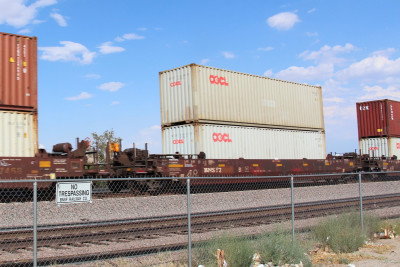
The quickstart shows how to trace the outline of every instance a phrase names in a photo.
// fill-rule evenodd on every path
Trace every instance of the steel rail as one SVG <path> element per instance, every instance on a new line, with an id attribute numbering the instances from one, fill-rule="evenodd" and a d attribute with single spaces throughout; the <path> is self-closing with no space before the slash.
<path id="1" fill-rule="evenodd" d="M 127 220 L 80 223 L 76 225 L 52 225 L 38 226 L 38 247 L 46 246 L 78 245 L 84 243 L 92 243 L 105 241 L 112 242 L 118 242 L 118 240 L 143 240 L 173 234 L 187 234 L 187 214 L 153 218 L 142 218 Z M 291 204 L 280 205 L 212 212 L 192 214 L 191 228 L 193 233 L 202 233 L 220 229 L 243 227 L 253 225 L 268 224 L 291 219 Z M 359 198 L 350 198 L 302 203 L 295 204 L 295 215 L 296 219 L 310 218 L 332 214 L 359 207 Z M 32 247 L 32 227 L 27 227 L 10 228 L 0 228 L 0 247 L 10 251 Z M 370 196 L 363 199 L 364 209 L 372 209 L 381 207 L 400 206 L 400 194 L 390 194 L 388 195 Z M 150 248 L 138 248 L 134 250 L 124 251 L 125 255 L 137 255 L 141 251 L 155 250 L 154 246 Z M 98 259 L 99 255 L 88 255 L 79 255 L 84 258 Z M 54 260 L 49 258 L 39 258 L 40 262 Z M 115 250 L 103 253 L 115 255 Z M 157 250 L 163 250 L 161 245 Z M 0 261 L 0 267 L 5 263 Z M 183 244 L 176 244 L 180 248 Z M 19 262 L 6 262 L 10 264 Z M 26 259 L 25 263 L 32 260 Z M 59 256 L 57 262 L 61 262 Z M 65 257 L 64 262 L 69 258 Z"/>

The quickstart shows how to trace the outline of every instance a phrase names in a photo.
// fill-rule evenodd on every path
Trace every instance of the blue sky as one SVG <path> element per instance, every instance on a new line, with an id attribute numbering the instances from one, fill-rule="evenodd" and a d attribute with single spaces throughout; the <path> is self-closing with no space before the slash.
<path id="1" fill-rule="evenodd" d="M 53 143 L 70 142 L 75 145 L 75 137 L 85 138 L 93 132 L 101 133 L 106 130 L 114 129 L 116 135 L 122 138 L 124 148 L 135 142 L 139 147 L 148 141 L 151 153 L 161 153 L 161 135 L 158 72 L 193 63 L 258 75 L 321 86 L 323 90 L 327 151 L 338 152 L 353 151 L 358 148 L 355 102 L 387 98 L 400 101 L 400 0 L 331 1 L 309 0 L 287 1 L 151 1 L 107 0 L 96 1 L 84 0 L 0 0 L 0 31 L 38 37 L 39 99 L 39 143 L 51 150 Z"/>

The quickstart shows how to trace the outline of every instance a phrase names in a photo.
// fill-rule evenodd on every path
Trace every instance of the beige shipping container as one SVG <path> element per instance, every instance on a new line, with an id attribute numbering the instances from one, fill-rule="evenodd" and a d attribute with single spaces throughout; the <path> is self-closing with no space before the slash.
<path id="1" fill-rule="evenodd" d="M 400 138 L 392 137 L 384 137 L 380 138 L 370 138 L 360 139 L 359 141 L 359 145 L 361 152 L 361 154 L 368 154 L 372 157 L 379 157 L 383 156 L 388 157 L 397 156 L 400 160 Z"/>
<path id="2" fill-rule="evenodd" d="M 38 150 L 38 129 L 37 114 L 35 113 L 24 112 L 8 111 L 0 111 L 0 157 L 33 157 Z"/>
<path id="3" fill-rule="evenodd" d="M 207 158 L 214 159 L 236 159 L 240 158 L 251 159 L 300 159 L 304 158 L 313 159 L 325 159 L 326 155 L 325 133 L 321 131 L 307 131 L 280 129 L 223 125 L 205 124 L 184 124 L 186 125 L 172 126 L 163 128 L 162 132 L 163 150 L 163 154 L 173 154 L 177 152 L 183 154 L 198 154 L 205 151 Z"/>
<path id="4" fill-rule="evenodd" d="M 265 77 L 192 64 L 175 69 L 164 71 L 159 73 L 160 87 L 161 120 L 162 126 L 168 126 L 196 122 L 256 126 L 258 125 L 279 128 L 324 130 L 322 95 L 321 87 L 273 79 Z"/>

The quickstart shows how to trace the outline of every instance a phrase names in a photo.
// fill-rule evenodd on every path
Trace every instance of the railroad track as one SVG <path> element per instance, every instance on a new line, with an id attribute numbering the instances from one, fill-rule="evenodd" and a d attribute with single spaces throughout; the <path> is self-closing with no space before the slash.
<path id="1" fill-rule="evenodd" d="M 45 225 L 38 227 L 38 238 L 37 243 L 39 248 L 49 247 L 55 249 L 61 249 L 65 246 L 81 247 L 85 244 L 115 244 L 121 242 L 152 240 L 171 235 L 187 235 L 187 215 L 175 215 L 173 216 L 113 221 L 89 222 L 72 225 Z M 277 205 L 245 209 L 213 212 L 209 213 L 194 213 L 191 217 L 191 225 L 192 233 L 204 233 L 221 229 L 236 228 L 274 223 L 289 220 L 291 216 L 291 205 Z M 77 255 L 68 255 L 53 257 L 42 257 L 38 259 L 41 264 L 50 264 L 92 259 L 122 256 L 135 255 L 174 248 L 181 248 L 187 246 L 185 242 L 174 242 L 170 244 L 145 246 L 116 251 L 109 246 L 109 252 L 102 251 L 100 257 L 98 253 L 81 253 Z M 295 219 L 301 219 L 310 218 L 339 213 L 349 209 L 357 209 L 359 202 L 359 198 L 347 198 L 336 200 L 301 203 L 295 205 Z M 18 254 L 18 250 L 32 250 L 33 238 L 32 228 L 13 228 L 0 228 L 0 247 L 3 251 Z M 363 209 L 374 209 L 384 207 L 400 206 L 400 194 L 363 197 Z M 21 266 L 32 261 L 32 259 L 4 260 L 0 258 L 0 266 Z"/>

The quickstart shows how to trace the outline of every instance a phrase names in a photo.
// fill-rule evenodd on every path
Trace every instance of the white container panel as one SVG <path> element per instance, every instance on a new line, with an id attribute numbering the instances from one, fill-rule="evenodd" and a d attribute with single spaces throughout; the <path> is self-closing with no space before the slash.
<path id="1" fill-rule="evenodd" d="M 400 138 L 388 137 L 390 138 L 384 137 L 380 138 L 372 138 L 360 139 L 359 142 L 360 149 L 362 154 L 368 154 L 372 157 L 382 157 L 380 156 L 390 157 L 394 155 L 400 158 Z"/>
<path id="2" fill-rule="evenodd" d="M 162 125 L 170 125 L 181 122 L 226 122 L 234 124 L 242 124 L 272 126 L 279 128 L 315 129 L 320 130 L 324 129 L 324 124 L 322 98 L 322 88 L 315 86 L 290 82 L 214 68 L 192 64 L 168 71 L 160 72 L 161 115 Z"/>
<path id="3" fill-rule="evenodd" d="M 37 115 L 31 114 L 32 113 L 9 111 L 0 111 L 0 157 L 33 157 L 37 151 L 38 146 L 37 144 L 38 140 L 37 131 Z"/>
<path id="4" fill-rule="evenodd" d="M 316 131 L 306 131 L 236 126 L 217 125 L 207 124 L 186 124 L 184 125 L 167 127 L 163 129 L 162 133 L 163 143 L 163 153 L 168 154 L 173 154 L 177 152 L 183 154 L 197 154 L 202 151 L 206 153 L 206 158 L 217 159 L 234 159 L 241 158 L 252 159 L 299 159 L 303 158 L 316 159 L 324 159 L 326 155 L 325 133 Z"/>

